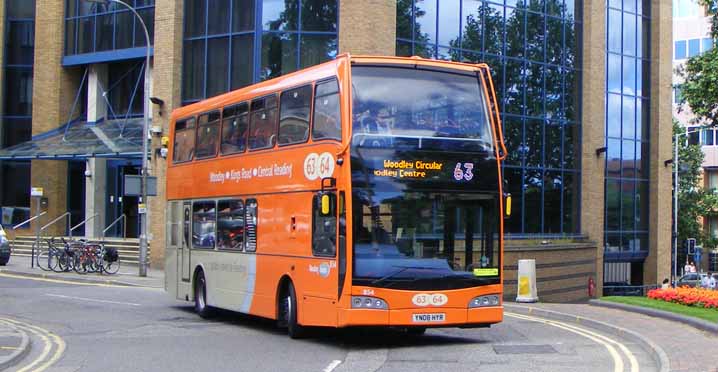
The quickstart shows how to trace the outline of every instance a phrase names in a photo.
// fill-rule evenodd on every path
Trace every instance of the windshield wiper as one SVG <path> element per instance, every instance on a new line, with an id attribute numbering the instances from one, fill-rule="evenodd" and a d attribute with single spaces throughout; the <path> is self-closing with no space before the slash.
<path id="1" fill-rule="evenodd" d="M 425 270 L 429 270 L 436 269 L 435 267 L 419 266 L 411 266 L 395 265 L 390 266 L 393 267 L 400 268 L 397 270 L 380 278 L 376 279 L 371 282 L 371 285 L 376 285 L 385 281 L 409 269 Z"/>

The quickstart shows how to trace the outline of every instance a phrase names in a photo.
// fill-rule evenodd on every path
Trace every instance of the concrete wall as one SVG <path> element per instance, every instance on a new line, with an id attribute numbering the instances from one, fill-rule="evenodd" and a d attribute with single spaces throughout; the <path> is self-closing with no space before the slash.
<path id="1" fill-rule="evenodd" d="M 595 150 L 605 145 L 606 59 L 606 6 L 605 1 L 588 0 L 584 3 L 583 16 L 583 57 L 581 115 L 582 124 L 581 179 L 581 233 L 585 234 L 591 241 L 595 242 L 596 280 L 600 288 L 603 276 L 604 218 L 604 187 L 605 153 L 597 157 Z"/>
<path id="2" fill-rule="evenodd" d="M 182 62 L 183 8 L 183 2 L 171 0 L 157 0 L 155 11 L 155 38 L 153 74 L 153 95 L 163 100 L 164 104 L 161 114 L 158 105 L 153 105 L 153 116 L 152 125 L 161 127 L 164 136 L 169 136 L 169 118 L 172 110 L 181 106 Z M 158 197 L 149 197 L 150 223 L 148 227 L 151 237 L 151 252 L 150 263 L 152 267 L 163 267 L 164 263 L 166 215 L 165 216 L 166 204 L 165 199 L 166 181 L 165 177 L 167 164 L 166 160 L 156 155 L 154 149 L 161 148 L 161 138 L 153 135 L 152 146 L 152 175 L 158 176 Z"/>
<path id="3" fill-rule="evenodd" d="M 36 17 L 35 38 L 36 42 L 34 62 L 33 109 L 32 134 L 34 135 L 55 129 L 62 123 L 67 121 L 70 109 L 82 76 L 82 69 L 64 69 L 61 64 L 64 47 L 64 1 L 50 0 L 36 0 Z M 43 187 L 49 200 L 48 217 L 44 222 L 67 211 L 67 161 L 33 160 L 31 167 L 31 186 L 36 187 Z M 59 223 L 49 230 L 48 234 L 61 234 L 65 232 L 65 223 Z M 30 207 L 35 210 L 34 201 Z"/>
<path id="4" fill-rule="evenodd" d="M 672 158 L 672 57 L 673 47 L 672 28 L 672 1 L 653 0 L 651 4 L 651 37 L 652 43 L 650 49 L 651 56 L 650 107 L 650 159 L 649 228 L 649 254 L 644 265 L 644 284 L 658 284 L 665 278 L 670 278 L 671 268 L 671 230 L 672 222 L 671 209 L 672 183 L 671 167 L 664 166 L 664 161 Z"/>

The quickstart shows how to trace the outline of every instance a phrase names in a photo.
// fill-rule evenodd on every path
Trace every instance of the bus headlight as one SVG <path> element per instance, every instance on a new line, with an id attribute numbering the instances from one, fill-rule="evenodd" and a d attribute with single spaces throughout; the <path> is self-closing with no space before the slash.
<path id="1" fill-rule="evenodd" d="M 493 306 L 497 306 L 500 304 L 500 300 L 499 295 L 485 295 L 483 296 L 475 297 L 469 302 L 468 307 L 471 308 L 486 307 Z"/>
<path id="2" fill-rule="evenodd" d="M 352 304 L 352 308 L 373 309 L 377 309 L 388 310 L 388 304 L 383 300 L 375 297 L 363 296 L 352 296 L 351 299 Z"/>

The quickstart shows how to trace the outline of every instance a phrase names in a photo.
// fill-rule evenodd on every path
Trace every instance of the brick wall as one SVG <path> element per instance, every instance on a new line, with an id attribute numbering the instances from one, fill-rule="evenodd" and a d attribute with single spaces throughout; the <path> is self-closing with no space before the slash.
<path id="1" fill-rule="evenodd" d="M 513 301 L 517 298 L 518 259 L 534 259 L 536 263 L 536 276 L 539 301 L 544 302 L 574 302 L 588 299 L 588 281 L 592 276 L 595 280 L 599 261 L 597 257 L 597 246 L 591 242 L 583 243 L 550 244 L 537 246 L 527 245 L 512 246 L 509 241 L 504 254 L 504 300 Z"/>
<path id="2" fill-rule="evenodd" d="M 396 0 L 362 0 L 360 1 L 339 1 L 339 52 L 366 55 L 394 55 L 396 42 Z"/>
<path id="3" fill-rule="evenodd" d="M 161 117 L 158 105 L 153 105 L 153 116 L 152 125 L 162 127 L 164 136 L 169 135 L 169 117 L 172 111 L 181 106 L 181 74 L 183 23 L 183 2 L 171 0 L 157 0 L 155 10 L 155 42 L 153 70 L 153 95 L 165 101 Z M 155 155 L 152 150 L 152 174 L 158 177 L 158 196 L 149 198 L 150 221 L 149 230 L 152 237 L 150 263 L 152 267 L 163 267 L 165 247 L 166 205 L 165 197 L 166 180 L 165 176 L 167 163 L 165 159 Z M 154 136 L 151 148 L 156 149 L 161 147 L 161 138 Z"/>
<path id="4" fill-rule="evenodd" d="M 672 188 L 671 184 L 672 180 L 671 167 L 664 166 L 664 161 L 672 158 L 672 53 L 673 46 L 672 37 L 672 1 L 653 0 L 651 4 L 651 38 L 650 113 L 650 155 L 649 234 L 650 246 L 644 269 L 644 284 L 658 284 L 665 278 L 670 278 L 671 269 Z"/>
<path id="5" fill-rule="evenodd" d="M 63 68 L 61 63 L 64 50 L 64 1 L 50 0 L 36 0 L 35 52 L 34 63 L 32 135 L 35 135 L 55 129 L 66 122 L 83 73 L 81 68 Z M 49 199 L 48 213 L 42 220 L 42 224 L 67 211 L 67 162 L 43 160 L 31 162 L 31 186 L 36 187 L 43 187 L 45 196 Z M 49 230 L 48 234 L 61 234 L 65 232 L 65 223 L 59 223 Z M 33 214 L 35 209 L 35 204 L 31 203 Z"/>

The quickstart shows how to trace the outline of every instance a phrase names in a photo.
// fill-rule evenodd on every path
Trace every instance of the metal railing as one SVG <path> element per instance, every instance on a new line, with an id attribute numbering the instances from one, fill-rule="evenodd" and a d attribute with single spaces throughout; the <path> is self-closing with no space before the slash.
<path id="1" fill-rule="evenodd" d="M 41 234 L 49 227 L 53 225 L 64 218 L 67 217 L 67 226 L 71 226 L 71 220 L 70 222 L 71 212 L 67 211 L 61 215 L 52 220 L 52 221 L 41 227 L 40 232 Z M 72 237 L 72 233 L 70 230 L 70 237 Z"/>
<path id="2" fill-rule="evenodd" d="M 95 214 L 87 218 L 70 229 L 69 232 L 70 237 L 74 236 L 73 235 L 73 231 L 81 226 L 85 224 L 89 221 L 99 216 L 99 213 L 95 213 Z M 86 231 L 85 236 L 87 236 L 88 235 Z"/>
<path id="3" fill-rule="evenodd" d="M 654 289 L 661 288 L 661 285 L 612 285 L 603 285 L 603 296 L 646 296 L 650 290 Z"/>
<path id="4" fill-rule="evenodd" d="M 126 214 L 123 214 L 117 218 L 109 225 L 103 230 L 101 238 L 104 242 L 106 232 L 109 230 L 121 220 L 123 221 L 122 225 L 123 227 L 123 233 L 122 238 L 125 239 L 126 237 Z"/>
<path id="5" fill-rule="evenodd" d="M 41 213 L 22 222 L 12 227 L 13 230 L 15 230 L 25 225 L 42 216 L 48 213 L 45 211 Z"/>

